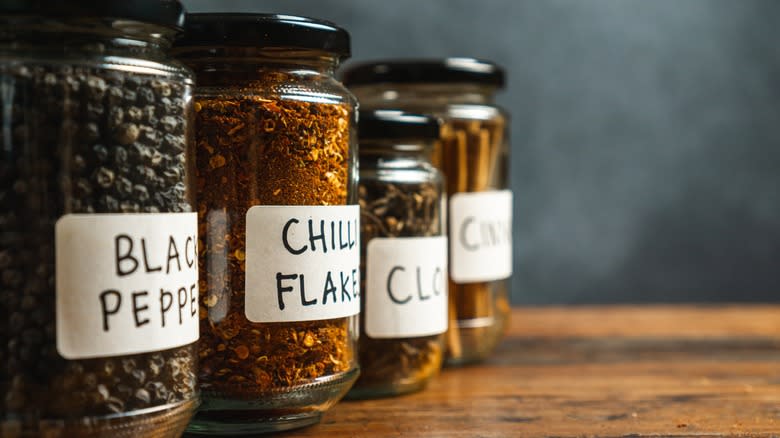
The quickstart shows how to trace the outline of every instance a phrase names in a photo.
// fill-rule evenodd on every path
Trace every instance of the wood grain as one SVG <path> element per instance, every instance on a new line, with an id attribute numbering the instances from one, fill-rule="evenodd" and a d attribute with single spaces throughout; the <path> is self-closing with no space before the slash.
<path id="1" fill-rule="evenodd" d="M 410 396 L 358 402 L 342 402 L 327 413 L 319 425 L 280 436 L 311 437 L 425 437 L 604 436 L 753 436 L 780 437 L 780 305 L 758 306 L 690 306 L 527 308 L 514 309 L 509 333 L 492 358 L 482 365 L 459 369 L 447 369 L 424 391 Z"/>

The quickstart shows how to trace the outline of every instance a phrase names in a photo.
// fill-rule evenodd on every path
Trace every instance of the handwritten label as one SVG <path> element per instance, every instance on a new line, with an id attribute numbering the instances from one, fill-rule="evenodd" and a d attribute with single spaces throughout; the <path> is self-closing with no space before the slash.
<path id="1" fill-rule="evenodd" d="M 160 213 L 156 214 L 71 214 L 60 217 L 55 226 L 56 253 L 56 319 L 57 349 L 65 359 L 83 359 L 141 353 L 163 350 L 193 343 L 199 338 L 197 243 L 197 213 Z"/>
<path id="2" fill-rule="evenodd" d="M 391 338 L 429 336 L 445 332 L 447 328 L 447 237 L 420 237 L 418 238 L 373 238 L 367 246 L 365 306 L 365 321 L 366 333 L 373 338 Z"/>
<path id="3" fill-rule="evenodd" d="M 347 206 L 254 206 L 249 209 L 246 216 L 246 260 L 245 315 L 251 322 L 283 322 L 319 320 L 346 317 L 360 313 L 360 290 L 359 205 Z"/>
<path id="4" fill-rule="evenodd" d="M 451 278 L 457 283 L 466 283 L 497 280 L 508 278 L 512 272 L 512 191 L 505 190 L 471 193 L 456 193 L 450 199 L 450 248 Z"/>

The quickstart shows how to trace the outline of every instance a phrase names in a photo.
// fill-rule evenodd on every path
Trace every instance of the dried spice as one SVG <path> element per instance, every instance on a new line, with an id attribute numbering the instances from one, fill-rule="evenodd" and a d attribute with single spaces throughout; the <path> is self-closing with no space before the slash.
<path id="1" fill-rule="evenodd" d="M 437 149 L 438 160 L 447 178 L 447 191 L 451 194 L 466 192 L 481 192 L 501 187 L 506 178 L 506 147 L 504 138 L 505 122 L 504 117 L 495 117 L 491 120 L 473 120 L 448 118 L 442 126 L 440 143 Z M 500 338 L 510 308 L 505 280 L 459 284 L 449 281 L 450 321 L 447 337 L 448 358 L 456 362 L 483 357 L 491 351 Z M 485 321 L 485 323 L 468 325 L 457 321 Z"/>
<path id="2" fill-rule="evenodd" d="M 361 102 L 361 109 L 395 108 L 438 116 L 444 120 L 438 145 L 431 162 L 445 174 L 450 205 L 448 219 L 450 262 L 449 271 L 451 279 L 458 279 L 459 283 L 451 281 L 449 285 L 450 313 L 447 340 L 448 354 L 447 363 L 453 365 L 485 359 L 500 339 L 508 317 L 507 279 L 511 274 L 511 214 L 512 194 L 507 188 L 508 145 L 506 141 L 506 113 L 494 104 L 494 94 L 505 86 L 505 71 L 494 63 L 474 58 L 454 57 L 439 59 L 404 60 L 383 60 L 355 66 L 343 74 L 344 80 Z"/>
<path id="3" fill-rule="evenodd" d="M 189 90 L 184 77 L 143 75 L 86 67 L 36 65 L 27 67 L 18 65 L 0 69 L 0 87 L 3 109 L 0 161 L 0 296 L 3 319 L 0 348 L 0 417 L 4 437 L 22 436 L 26 429 L 52 437 L 110 434 L 112 428 L 134 425 L 132 431 L 149 436 L 166 435 L 182 429 L 194 404 L 196 356 L 194 345 L 149 353 L 84 360 L 65 360 L 56 349 L 54 282 L 55 278 L 54 223 L 65 213 L 130 213 L 191 211 L 190 200 L 185 186 L 187 145 L 185 127 Z M 84 418 L 120 414 L 189 401 L 185 407 L 117 419 L 85 422 Z M 63 420 L 70 423 L 55 421 L 37 423 L 38 419 Z M 179 424 L 170 423 L 172 415 Z"/>
<path id="4" fill-rule="evenodd" d="M 361 266 L 366 267 L 367 243 L 378 237 L 429 237 L 442 235 L 442 193 L 436 182 L 395 183 L 373 178 L 361 178 L 359 189 L 359 200 L 361 208 Z M 443 358 L 442 335 L 423 336 L 411 338 L 376 339 L 366 335 L 365 316 L 361 321 L 361 335 L 359 339 L 359 361 L 362 368 L 355 389 L 388 386 L 421 386 L 440 369 Z M 366 275 L 361 275 L 362 287 L 364 291 Z"/>
<path id="5" fill-rule="evenodd" d="M 351 177 L 349 137 L 352 112 L 347 104 L 293 100 L 271 95 L 258 96 L 255 90 L 273 90 L 286 83 L 294 82 L 296 77 L 277 72 L 270 72 L 225 95 L 206 96 L 202 94 L 196 98 L 197 175 L 200 247 L 201 335 L 199 355 L 201 360 L 200 381 L 205 395 L 252 399 L 287 390 L 345 372 L 355 367 L 349 318 L 289 323 L 252 323 L 245 316 L 245 271 L 246 211 L 254 205 L 343 205 L 347 203 L 348 184 Z"/>

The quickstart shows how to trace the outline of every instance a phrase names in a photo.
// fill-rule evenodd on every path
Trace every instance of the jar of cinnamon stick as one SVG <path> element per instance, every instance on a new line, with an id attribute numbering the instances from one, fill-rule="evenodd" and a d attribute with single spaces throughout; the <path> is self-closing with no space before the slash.
<path id="1" fill-rule="evenodd" d="M 358 98 L 362 108 L 397 108 L 440 116 L 444 121 L 432 162 L 445 173 L 449 197 L 449 257 L 450 287 L 449 328 L 446 336 L 448 364 L 454 365 L 482 360 L 488 356 L 501 338 L 509 316 L 508 281 L 512 271 L 512 194 L 508 189 L 508 114 L 494 103 L 494 94 L 504 86 L 504 71 L 494 63 L 468 58 L 448 58 L 443 60 L 384 61 L 358 65 L 345 72 L 344 81 Z"/>
<path id="2" fill-rule="evenodd" d="M 357 317 L 360 308 L 359 225 L 356 184 L 355 98 L 333 77 L 335 68 L 350 54 L 349 33 L 331 23 L 286 15 L 244 14 L 189 14 L 183 39 L 177 44 L 175 54 L 196 72 L 195 113 L 197 209 L 199 218 L 200 308 L 201 335 L 199 347 L 202 404 L 188 432 L 222 436 L 284 430 L 312 424 L 347 392 L 359 374 L 356 355 Z"/>
<path id="3" fill-rule="evenodd" d="M 447 273 L 446 202 L 442 175 L 430 162 L 430 155 L 439 136 L 439 124 L 437 118 L 398 111 L 361 111 L 359 124 L 360 154 L 359 200 L 361 208 L 361 242 L 363 293 L 359 347 L 360 377 L 349 394 L 350 398 L 368 398 L 404 394 L 422 389 L 438 372 L 443 361 L 443 342 L 447 324 Z"/>

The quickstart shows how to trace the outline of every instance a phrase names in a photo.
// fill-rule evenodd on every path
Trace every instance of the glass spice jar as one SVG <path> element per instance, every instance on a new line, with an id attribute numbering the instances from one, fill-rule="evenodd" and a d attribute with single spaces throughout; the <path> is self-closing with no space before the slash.
<path id="1" fill-rule="evenodd" d="M 349 33 L 327 22 L 284 15 L 244 14 L 189 14 L 184 38 L 177 45 L 177 56 L 195 70 L 198 83 L 195 94 L 198 209 L 200 227 L 201 301 L 200 380 L 203 402 L 188 432 L 215 435 L 243 434 L 290 429 L 313 424 L 346 393 L 358 375 L 356 350 L 359 303 L 359 211 L 356 188 L 357 171 L 355 138 L 356 99 L 332 76 L 341 59 L 349 55 Z"/>
<path id="2" fill-rule="evenodd" d="M 131 2 L 0 1 L 0 243 L 0 436 L 5 437 L 175 437 L 181 435 L 197 404 L 196 380 L 198 324 L 197 309 L 197 219 L 189 183 L 192 72 L 166 55 L 174 37 L 181 29 L 185 12 L 177 1 L 140 0 Z"/>
<path id="3" fill-rule="evenodd" d="M 448 58 L 441 60 L 397 61 L 381 61 L 354 66 L 345 72 L 344 81 L 358 98 L 363 109 L 394 108 L 439 116 L 443 119 L 440 140 L 434 153 L 433 163 L 445 173 L 449 197 L 449 301 L 449 326 L 446 338 L 447 350 L 447 364 L 454 365 L 478 361 L 488 357 L 502 336 L 509 316 L 508 281 L 512 271 L 512 193 L 508 189 L 508 114 L 494 103 L 494 95 L 504 84 L 504 71 L 495 64 L 470 58 Z"/>
<path id="4" fill-rule="evenodd" d="M 422 389 L 439 371 L 443 362 L 444 338 L 448 323 L 447 278 L 446 198 L 442 174 L 430 163 L 430 155 L 439 136 L 439 122 L 436 118 L 389 110 L 361 111 L 359 122 L 360 157 L 359 200 L 361 208 L 361 275 L 363 296 L 359 356 L 361 375 L 349 394 L 350 398 L 366 398 L 404 394 Z"/>

